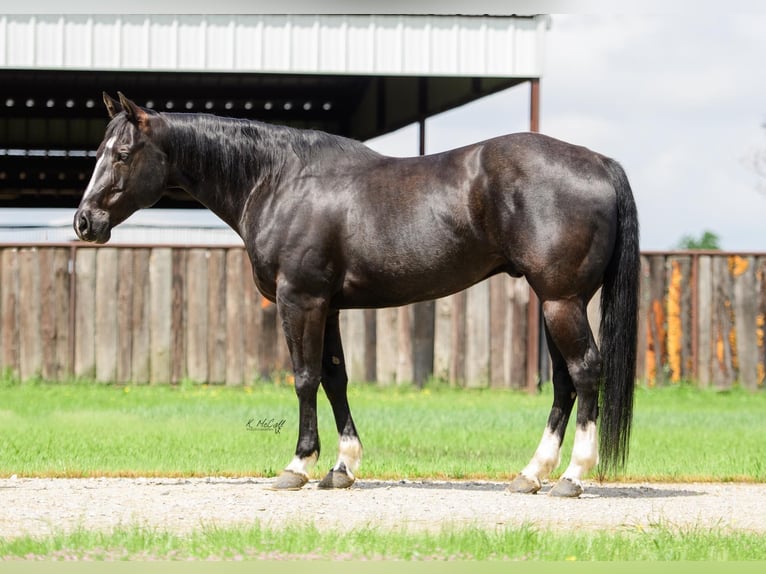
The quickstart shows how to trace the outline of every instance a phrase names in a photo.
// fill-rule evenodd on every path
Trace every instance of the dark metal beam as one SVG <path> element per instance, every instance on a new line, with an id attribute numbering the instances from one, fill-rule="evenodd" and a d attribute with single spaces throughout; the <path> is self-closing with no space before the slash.
<path id="1" fill-rule="evenodd" d="M 539 299 L 530 287 L 529 294 L 527 325 L 527 350 L 526 387 L 529 392 L 536 392 L 542 380 L 542 372 L 540 359 L 541 339 L 541 307 Z M 531 79 L 530 84 L 530 132 L 540 132 L 540 90 L 539 79 Z"/>

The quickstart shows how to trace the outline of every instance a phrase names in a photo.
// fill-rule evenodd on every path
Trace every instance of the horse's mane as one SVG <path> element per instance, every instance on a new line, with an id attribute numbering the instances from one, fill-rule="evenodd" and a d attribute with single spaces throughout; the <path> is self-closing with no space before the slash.
<path id="1" fill-rule="evenodd" d="M 313 165 L 322 164 L 326 167 L 342 163 L 346 158 L 364 156 L 379 157 L 376 153 L 357 141 L 316 130 L 303 130 L 251 120 L 226 118 L 207 114 L 175 113 L 162 113 L 169 127 L 165 149 L 173 155 L 169 160 L 195 172 L 196 177 L 216 177 L 220 181 L 227 181 L 234 185 L 251 183 L 264 178 L 280 178 L 283 170 L 289 168 L 303 170 Z"/>

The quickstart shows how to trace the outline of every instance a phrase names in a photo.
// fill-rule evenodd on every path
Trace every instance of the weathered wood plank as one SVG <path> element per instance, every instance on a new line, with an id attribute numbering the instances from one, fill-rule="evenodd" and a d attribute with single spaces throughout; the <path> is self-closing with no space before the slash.
<path id="1" fill-rule="evenodd" d="M 365 311 L 356 309 L 345 310 L 340 312 L 341 336 L 343 345 L 345 362 L 349 380 L 356 382 L 366 381 L 367 372 L 366 371 L 366 334 Z"/>
<path id="2" fill-rule="evenodd" d="M 696 379 L 699 385 L 705 387 L 709 386 L 711 382 L 711 362 L 714 356 L 713 349 L 713 338 L 711 337 L 713 325 L 713 293 L 712 260 L 711 256 L 700 256 L 698 260 L 697 281 L 697 324 L 693 326 L 697 331 L 697 354 Z"/>
<path id="3" fill-rule="evenodd" d="M 377 367 L 376 342 L 377 334 L 377 324 L 376 313 L 374 309 L 367 309 L 363 310 L 365 326 L 365 375 L 363 380 L 369 382 L 376 381 L 377 377 L 376 369 Z"/>
<path id="4" fill-rule="evenodd" d="M 171 310 L 171 383 L 177 384 L 185 380 L 187 376 L 187 308 L 186 300 L 187 292 L 187 263 L 188 249 L 172 249 Z"/>
<path id="5" fill-rule="evenodd" d="M 242 385 L 244 381 L 244 323 L 247 319 L 243 314 L 244 303 L 243 266 L 241 262 L 241 249 L 227 249 L 225 257 L 226 272 L 225 287 L 226 339 L 225 355 L 226 359 L 225 381 L 227 385 Z"/>
<path id="6" fill-rule="evenodd" d="M 96 380 L 100 382 L 114 382 L 116 378 L 118 346 L 117 315 L 117 288 L 118 280 L 117 271 L 118 263 L 117 259 L 118 251 L 113 248 L 98 248 L 96 252 L 96 284 L 95 329 L 96 345 L 95 349 L 96 363 Z"/>
<path id="7" fill-rule="evenodd" d="M 758 381 L 757 367 L 758 363 L 758 348 L 756 335 L 759 301 L 756 295 L 756 279 L 755 256 L 737 256 L 729 256 L 729 269 L 732 276 L 732 309 L 735 320 L 736 365 L 738 373 L 738 380 L 743 387 L 752 390 L 757 389 Z"/>
<path id="8" fill-rule="evenodd" d="M 226 378 L 226 333 L 226 280 L 225 253 L 223 249 L 210 249 L 208 260 L 208 343 L 207 347 L 208 359 L 208 373 L 207 382 L 215 384 L 224 383 Z"/>
<path id="9" fill-rule="evenodd" d="M 96 249 L 86 248 L 78 248 L 76 254 L 75 266 L 76 278 L 75 287 L 76 291 L 75 342 L 74 373 L 76 377 L 88 379 L 95 379 L 95 348 L 96 274 Z"/>
<path id="10" fill-rule="evenodd" d="M 397 308 L 377 309 L 376 314 L 377 337 L 376 354 L 377 362 L 376 366 L 377 382 L 384 384 L 397 383 L 398 336 L 398 322 L 399 312 Z"/>
<path id="11" fill-rule="evenodd" d="M 150 335 L 150 383 L 168 383 L 171 379 L 171 328 L 172 276 L 172 248 L 152 248 L 149 264 L 149 279 L 150 319 L 149 323 Z"/>
<path id="12" fill-rule="evenodd" d="M 714 353 L 713 364 L 711 368 L 711 381 L 714 387 L 721 389 L 730 388 L 736 377 L 736 373 L 734 369 L 735 349 L 731 344 L 735 335 L 733 314 L 731 301 L 732 297 L 732 278 L 728 268 L 728 260 L 724 257 L 715 257 L 713 261 L 713 311 L 712 334 Z"/>
<path id="13" fill-rule="evenodd" d="M 506 377 L 505 363 L 507 354 L 510 353 L 510 345 L 506 337 L 508 333 L 505 327 L 508 320 L 508 283 L 511 279 L 503 273 L 489 279 L 489 352 L 490 356 L 489 365 L 489 373 L 490 387 L 501 388 L 509 386 L 510 382 Z"/>
<path id="14" fill-rule="evenodd" d="M 19 304 L 20 308 L 19 319 L 19 374 L 22 380 L 26 380 L 40 376 L 42 369 L 42 353 L 40 323 L 40 267 L 39 252 L 37 248 L 22 248 L 19 253 Z"/>
<path id="15" fill-rule="evenodd" d="M 450 384 L 460 386 L 464 385 L 466 380 L 466 348 L 467 326 L 467 292 L 464 290 L 452 295 L 452 310 L 450 367 L 449 376 Z"/>
<path id="16" fill-rule="evenodd" d="M 397 384 L 408 383 L 413 382 L 414 374 L 413 367 L 412 326 L 412 317 L 413 309 L 411 305 L 397 307 L 397 355 L 396 378 Z"/>
<path id="17" fill-rule="evenodd" d="M 52 304 L 56 310 L 55 325 L 55 339 L 53 352 L 55 360 L 53 379 L 60 381 L 69 379 L 73 375 L 72 353 L 73 335 L 71 328 L 74 309 L 71 303 L 71 293 L 72 287 L 71 274 L 74 270 L 74 261 L 70 259 L 72 251 L 70 248 L 59 248 L 54 251 L 53 262 L 53 285 Z"/>
<path id="18" fill-rule="evenodd" d="M 52 381 L 57 379 L 56 330 L 56 319 L 57 311 L 55 301 L 55 285 L 54 281 L 55 275 L 54 261 L 55 249 L 51 248 L 39 248 L 40 284 L 39 288 L 40 294 L 39 306 L 40 320 L 40 343 L 42 351 L 41 376 L 44 380 Z"/>
<path id="19" fill-rule="evenodd" d="M 434 377 L 439 380 L 444 381 L 449 381 L 451 359 L 452 337 L 452 321 L 453 295 L 436 300 L 435 305 L 434 351 Z"/>
<path id="20" fill-rule="evenodd" d="M 117 260 L 117 319 L 115 324 L 117 332 L 117 356 L 115 381 L 125 383 L 133 381 L 132 370 L 132 346 L 134 337 L 133 326 L 133 302 L 134 280 L 133 269 L 134 249 L 119 249 Z"/>
<path id="21" fill-rule="evenodd" d="M 208 261 L 209 253 L 206 249 L 195 248 L 189 250 L 187 261 L 187 274 L 188 288 L 186 296 L 187 329 L 186 333 L 187 349 L 187 371 L 189 379 L 196 382 L 206 382 L 208 378 L 208 323 L 209 319 L 208 308 Z"/>
<path id="22" fill-rule="evenodd" d="M 466 340 L 466 352 L 465 356 L 466 370 L 466 387 L 486 387 L 489 382 L 489 336 L 490 332 L 489 293 L 489 281 L 483 281 L 467 289 Z"/>
<path id="23" fill-rule="evenodd" d="M 19 293 L 19 277 L 18 248 L 3 248 L 0 257 L 0 306 L 2 329 L 0 336 L 0 343 L 2 347 L 2 370 L 18 376 L 19 362 L 19 337 L 18 333 Z"/>
<path id="24" fill-rule="evenodd" d="M 524 279 L 512 278 L 509 283 L 507 290 L 509 300 L 508 309 L 507 337 L 510 342 L 510 352 L 505 363 L 506 376 L 512 388 L 522 390 L 526 389 L 528 322 L 528 309 L 530 288 Z"/>
<path id="25" fill-rule="evenodd" d="M 673 384 L 689 378 L 692 372 L 691 358 L 691 291 L 690 287 L 691 261 L 690 256 L 670 256 L 666 262 L 667 276 L 666 281 L 667 285 L 666 308 L 667 326 L 666 343 L 669 379 Z"/>
<path id="26" fill-rule="evenodd" d="M 277 373 L 277 338 L 284 338 L 281 327 L 278 323 L 277 305 L 260 296 L 258 300 L 259 306 L 258 310 L 260 317 L 260 326 L 258 344 L 258 354 L 259 376 L 264 379 L 268 379 L 274 377 Z"/>
<path id="27" fill-rule="evenodd" d="M 683 380 L 690 381 L 694 381 L 696 374 L 696 369 L 693 345 L 694 340 L 696 336 L 693 331 L 693 323 L 695 320 L 696 309 L 692 309 L 693 297 L 693 293 L 696 270 L 693 269 L 693 262 L 691 257 L 688 256 L 683 258 L 681 262 L 682 284 L 681 309 L 682 346 L 681 347 L 682 356 L 681 369 L 681 376 Z"/>
<path id="28" fill-rule="evenodd" d="M 665 381 L 665 366 L 667 362 L 666 341 L 666 332 L 667 328 L 665 299 L 666 289 L 666 261 L 663 255 L 649 256 L 649 264 L 650 272 L 648 290 L 649 303 L 647 318 L 648 323 L 647 330 L 646 379 L 649 386 L 661 384 Z"/>
<path id="29" fill-rule="evenodd" d="M 426 380 L 433 374 L 434 362 L 435 301 L 424 301 L 412 305 L 412 330 L 413 380 L 417 386 L 422 387 Z"/>
<path id="30" fill-rule="evenodd" d="M 132 334 L 131 349 L 131 373 L 132 381 L 136 383 L 148 383 L 151 379 L 151 341 L 150 316 L 151 312 L 150 271 L 151 249 L 140 248 L 133 250 L 132 275 L 131 330 Z"/>

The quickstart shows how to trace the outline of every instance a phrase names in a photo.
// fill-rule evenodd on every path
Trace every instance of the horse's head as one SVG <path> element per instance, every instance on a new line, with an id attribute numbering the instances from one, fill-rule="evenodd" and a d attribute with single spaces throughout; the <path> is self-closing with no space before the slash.
<path id="1" fill-rule="evenodd" d="M 118 103 L 104 92 L 104 102 L 112 119 L 107 128 L 104 139 L 98 149 L 96 166 L 74 217 L 73 225 L 76 233 L 82 240 L 100 243 L 108 242 L 113 228 L 139 209 L 149 207 L 158 201 L 166 187 L 168 171 L 166 154 L 154 143 L 153 136 L 163 120 L 159 115 L 139 107 L 120 93 Z"/>

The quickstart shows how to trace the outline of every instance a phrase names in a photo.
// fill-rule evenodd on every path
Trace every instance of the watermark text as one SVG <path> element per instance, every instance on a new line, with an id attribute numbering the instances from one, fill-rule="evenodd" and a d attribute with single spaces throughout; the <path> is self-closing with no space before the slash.
<path id="1" fill-rule="evenodd" d="M 280 433 L 286 422 L 286 419 L 266 418 L 262 418 L 258 419 L 254 418 L 250 418 L 246 424 L 246 430 L 251 431 L 273 431 L 276 435 Z"/>

